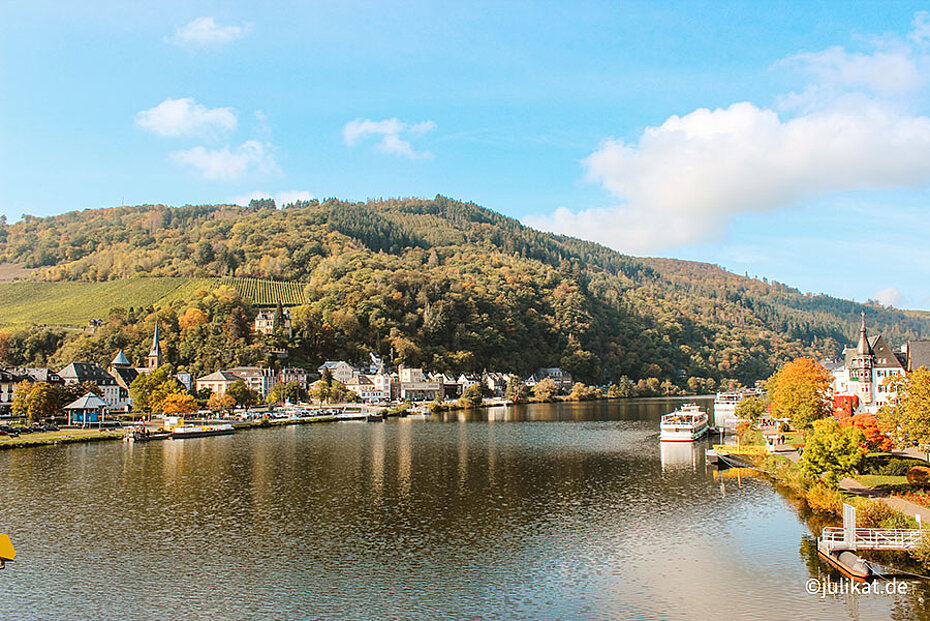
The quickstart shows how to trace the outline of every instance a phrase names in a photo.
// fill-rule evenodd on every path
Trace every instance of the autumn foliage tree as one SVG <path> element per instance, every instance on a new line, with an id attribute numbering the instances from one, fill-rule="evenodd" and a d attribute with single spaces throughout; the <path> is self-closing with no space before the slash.
<path id="1" fill-rule="evenodd" d="M 23 381 L 15 385 L 12 406 L 12 411 L 14 415 L 25 417 L 30 422 L 35 422 L 42 419 L 50 418 L 56 415 L 63 405 L 62 401 L 65 397 L 60 390 L 48 383 L 42 382 L 33 383 L 28 381 Z"/>
<path id="2" fill-rule="evenodd" d="M 801 462 L 802 470 L 805 474 L 823 479 L 829 487 L 836 488 L 840 479 L 854 471 L 861 462 L 865 451 L 861 446 L 865 440 L 863 432 L 850 425 L 840 425 L 833 417 L 812 421 L 813 431 L 807 439 Z"/>
<path id="3" fill-rule="evenodd" d="M 858 429 L 863 432 L 864 438 L 864 444 L 866 448 L 872 451 L 889 451 L 894 447 L 894 443 L 891 438 L 880 429 L 875 415 L 868 413 L 860 413 L 842 420 L 840 425 L 848 425 Z"/>
<path id="4" fill-rule="evenodd" d="M 464 407 L 469 408 L 479 407 L 483 401 L 482 391 L 478 384 L 473 384 L 466 387 L 459 398 L 459 404 Z"/>
<path id="5" fill-rule="evenodd" d="M 162 413 L 167 416 L 183 416 L 197 412 L 197 403 L 195 399 L 192 395 L 185 393 L 171 393 L 166 396 L 161 404 Z"/>
<path id="6" fill-rule="evenodd" d="M 222 395 L 212 394 L 207 401 L 207 407 L 213 412 L 231 412 L 235 407 L 236 403 L 234 398 L 226 394 Z"/>
<path id="7" fill-rule="evenodd" d="M 896 375 L 889 378 L 885 381 L 887 387 L 897 391 L 897 402 L 880 408 L 877 415 L 879 426 L 903 444 L 913 442 L 921 444 L 930 444 L 930 372 L 923 366 L 904 377 Z"/>
<path id="8" fill-rule="evenodd" d="M 832 377 L 821 365 L 809 358 L 799 358 L 786 364 L 767 380 L 766 386 L 771 402 L 771 413 L 777 418 L 788 418 L 793 426 L 800 429 L 809 428 L 816 421 L 831 413 Z"/>
<path id="9" fill-rule="evenodd" d="M 536 383 L 533 389 L 534 396 L 539 401 L 549 401 L 558 393 L 558 389 L 554 381 L 549 378 L 545 378 Z"/>

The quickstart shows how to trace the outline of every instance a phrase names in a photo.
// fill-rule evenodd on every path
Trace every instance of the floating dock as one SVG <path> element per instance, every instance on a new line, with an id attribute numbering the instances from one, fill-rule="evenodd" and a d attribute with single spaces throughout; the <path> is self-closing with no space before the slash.
<path id="1" fill-rule="evenodd" d="M 921 529 L 882 529 L 856 528 L 856 507 L 843 503 L 843 527 L 824 527 L 817 541 L 818 555 L 831 566 L 847 577 L 859 581 L 866 581 L 875 577 L 868 563 L 855 553 L 860 550 L 909 550 L 919 545 L 922 535 Z"/>

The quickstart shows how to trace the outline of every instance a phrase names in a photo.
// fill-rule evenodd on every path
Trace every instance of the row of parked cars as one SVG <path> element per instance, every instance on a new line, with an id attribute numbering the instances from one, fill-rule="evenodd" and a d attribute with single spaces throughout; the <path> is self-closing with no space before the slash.
<path id="1" fill-rule="evenodd" d="M 6 424 L 0 425 L 0 436 L 17 437 L 23 434 L 54 431 L 59 431 L 59 427 L 52 424 L 44 424 L 34 423 L 29 426 L 14 426 Z"/>

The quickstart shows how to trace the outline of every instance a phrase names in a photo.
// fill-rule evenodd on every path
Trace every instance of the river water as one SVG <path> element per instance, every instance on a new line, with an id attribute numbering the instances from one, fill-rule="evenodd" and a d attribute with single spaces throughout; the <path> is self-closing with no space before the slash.
<path id="1" fill-rule="evenodd" d="M 427 420 L 408 418 L 382 423 L 333 423 L 241 431 L 232 436 L 129 445 L 118 442 L 0 451 L 0 532 L 10 533 L 19 555 L 0 575 L 0 619 L 598 619 L 929 619 L 927 589 L 914 582 L 906 595 L 855 595 L 823 598 L 806 593 L 805 581 L 821 575 L 808 530 L 793 504 L 759 478 L 718 478 L 704 463 L 705 443 L 662 445 L 658 442 L 658 418 L 681 403 L 669 399 L 492 408 Z"/>

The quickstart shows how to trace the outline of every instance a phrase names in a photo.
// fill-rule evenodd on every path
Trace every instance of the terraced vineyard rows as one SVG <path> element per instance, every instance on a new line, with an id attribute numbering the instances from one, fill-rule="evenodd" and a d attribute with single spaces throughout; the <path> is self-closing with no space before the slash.
<path id="1" fill-rule="evenodd" d="M 258 306 L 276 306 L 279 302 L 283 306 L 294 306 L 307 303 L 307 299 L 303 291 L 304 283 L 265 280 L 259 279 L 226 277 L 215 281 L 215 286 L 226 285 L 235 289 L 252 304 Z"/>

